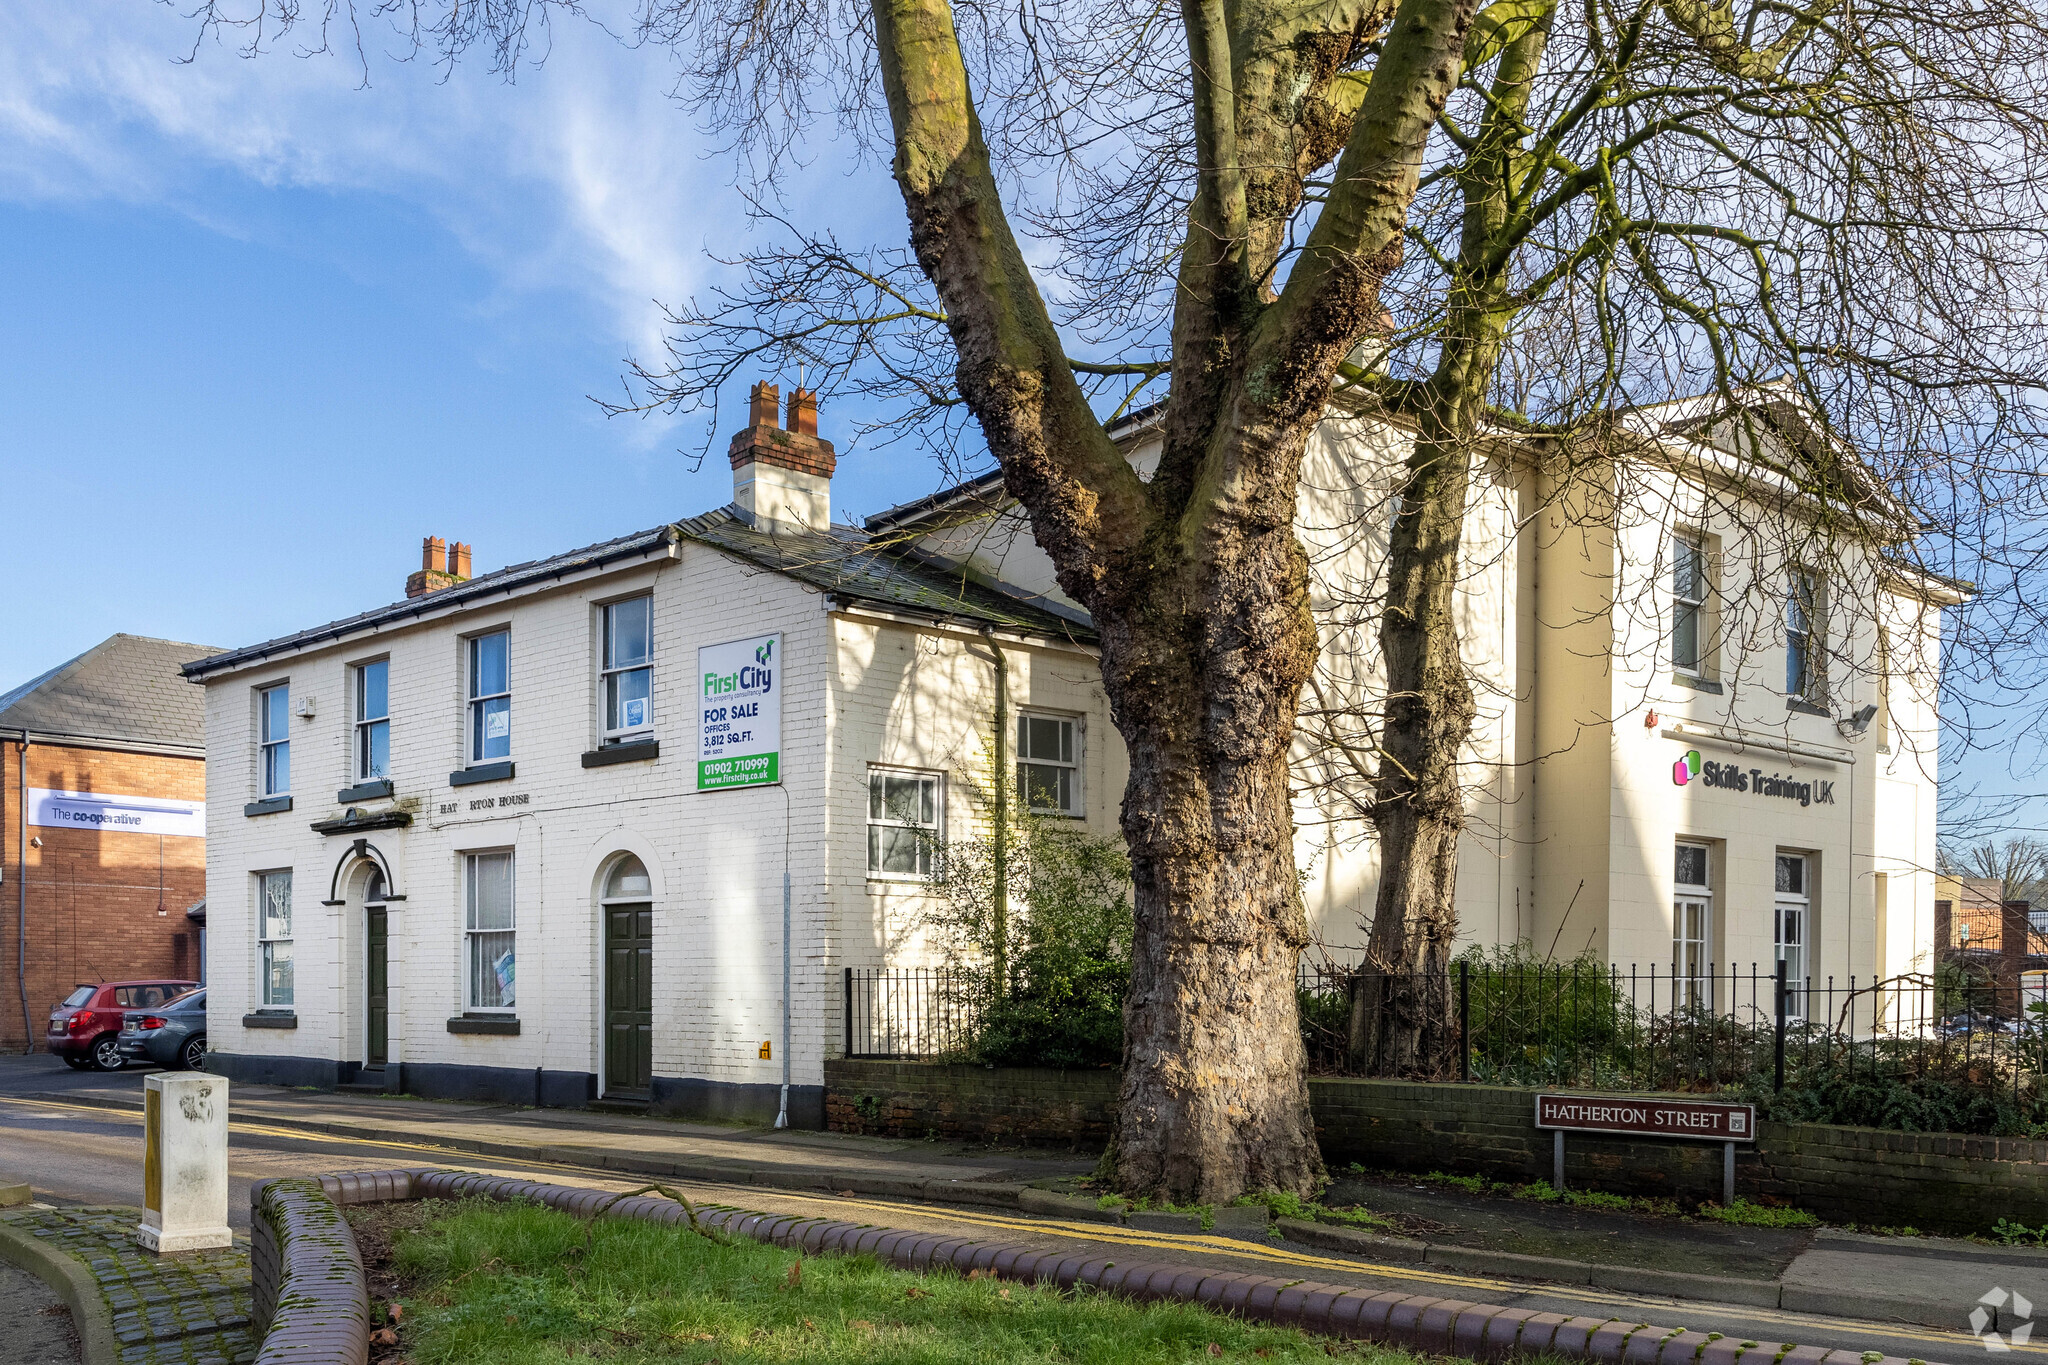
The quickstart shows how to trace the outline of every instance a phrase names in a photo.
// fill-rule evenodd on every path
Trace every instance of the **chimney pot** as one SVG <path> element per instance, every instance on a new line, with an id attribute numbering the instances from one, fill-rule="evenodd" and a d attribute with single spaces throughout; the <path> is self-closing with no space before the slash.
<path id="1" fill-rule="evenodd" d="M 793 432 L 814 437 L 818 434 L 818 418 L 817 397 L 815 393 L 799 387 L 792 390 L 788 400 L 786 427 Z"/>
<path id="2" fill-rule="evenodd" d="M 756 528 L 775 534 L 827 530 L 830 524 L 830 480 L 836 464 L 832 443 L 817 436 L 817 402 L 815 393 L 798 387 L 789 396 L 787 429 L 777 426 L 780 386 L 763 382 L 754 384 L 750 392 L 750 426 L 733 436 L 728 452 L 734 473 L 734 502 Z"/>
<path id="3" fill-rule="evenodd" d="M 444 541 L 442 537 L 430 536 L 423 539 L 421 568 L 408 576 L 405 587 L 407 598 L 417 598 L 443 589 L 465 580 L 470 576 L 470 546 L 464 543 Z"/>

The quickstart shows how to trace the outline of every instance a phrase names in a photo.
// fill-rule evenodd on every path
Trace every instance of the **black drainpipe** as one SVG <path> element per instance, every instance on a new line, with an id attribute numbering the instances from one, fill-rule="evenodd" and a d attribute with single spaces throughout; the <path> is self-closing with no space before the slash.
<path id="1" fill-rule="evenodd" d="M 17 860 L 17 966 L 18 988 L 24 1026 L 24 1055 L 33 1053 L 35 1037 L 26 982 L 26 957 L 27 945 L 26 920 L 26 860 L 28 829 L 27 806 L 26 759 L 29 746 L 28 734 L 25 729 L 19 732 L 18 751 L 18 794 L 19 798 Z"/>

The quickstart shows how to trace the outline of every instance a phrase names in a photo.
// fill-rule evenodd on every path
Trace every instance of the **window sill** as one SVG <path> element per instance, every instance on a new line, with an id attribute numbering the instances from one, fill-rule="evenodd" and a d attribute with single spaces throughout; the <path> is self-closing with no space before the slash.
<path id="1" fill-rule="evenodd" d="M 1825 718 L 1831 717 L 1831 713 L 1826 707 L 1820 706 L 1798 698 L 1788 698 L 1786 704 L 1786 711 Z"/>
<path id="2" fill-rule="evenodd" d="M 514 1036 L 520 1034 L 521 1026 L 518 1017 L 488 1014 L 468 1013 L 446 1019 L 446 1029 L 452 1034 Z"/>
<path id="3" fill-rule="evenodd" d="M 251 818 L 272 814 L 290 812 L 293 807 L 293 800 L 290 795 L 271 797 L 245 804 L 244 815 Z"/>
<path id="4" fill-rule="evenodd" d="M 614 744 L 581 754 L 581 766 L 587 769 L 639 761 L 653 760 L 659 756 L 659 742 L 651 739 Z"/>
<path id="5" fill-rule="evenodd" d="M 448 779 L 450 787 L 459 787 L 512 779 L 515 774 L 515 765 L 511 760 L 486 764 L 482 764 L 451 772 Z"/>
<path id="6" fill-rule="evenodd" d="M 393 781 L 387 778 L 370 780 L 338 791 L 335 797 L 337 803 L 345 806 L 356 802 L 391 797 L 394 791 Z"/>
<path id="7" fill-rule="evenodd" d="M 1723 695 L 1723 687 L 1720 682 L 1682 673 L 1672 673 L 1671 682 L 1675 685 L 1697 691 L 1714 695 Z"/>
<path id="8" fill-rule="evenodd" d="M 295 1029 L 299 1026 L 296 1014 L 290 1011 L 276 1012 L 264 1010 L 244 1015 L 241 1022 L 244 1028 L 259 1029 Z"/>
<path id="9" fill-rule="evenodd" d="M 889 874 L 870 871 L 866 875 L 867 882 L 878 887 L 893 889 L 925 889 L 931 887 L 931 878 L 921 874 Z"/>

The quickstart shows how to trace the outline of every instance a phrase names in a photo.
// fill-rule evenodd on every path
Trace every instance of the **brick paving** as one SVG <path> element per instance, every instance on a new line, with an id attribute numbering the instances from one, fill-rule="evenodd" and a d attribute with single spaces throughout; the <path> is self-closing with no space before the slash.
<path id="1" fill-rule="evenodd" d="M 28 1232 L 86 1265 L 96 1278 L 110 1310 L 122 1365 L 248 1365 L 257 1355 L 250 1321 L 251 1299 L 248 1246 L 239 1240 L 233 1248 L 180 1253 L 161 1258 L 139 1246 L 134 1234 L 140 1216 L 138 1210 L 121 1208 L 29 1208 L 0 1211 L 0 1223 Z"/>

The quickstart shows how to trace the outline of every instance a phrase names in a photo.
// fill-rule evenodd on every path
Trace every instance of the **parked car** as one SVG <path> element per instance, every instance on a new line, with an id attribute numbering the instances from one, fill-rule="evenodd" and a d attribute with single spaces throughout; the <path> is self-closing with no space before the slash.
<path id="1" fill-rule="evenodd" d="M 121 1053 L 131 1062 L 154 1064 L 171 1069 L 197 1070 L 203 1067 L 206 1050 L 206 991 L 204 987 L 181 994 L 156 1009 L 128 1010 L 119 1041 Z"/>
<path id="2" fill-rule="evenodd" d="M 160 979 L 78 985 L 50 1014 L 45 1046 L 75 1069 L 93 1068 L 108 1071 L 120 1069 L 126 1061 L 118 1043 L 128 1009 L 150 1009 L 198 986 L 198 982 Z"/>

